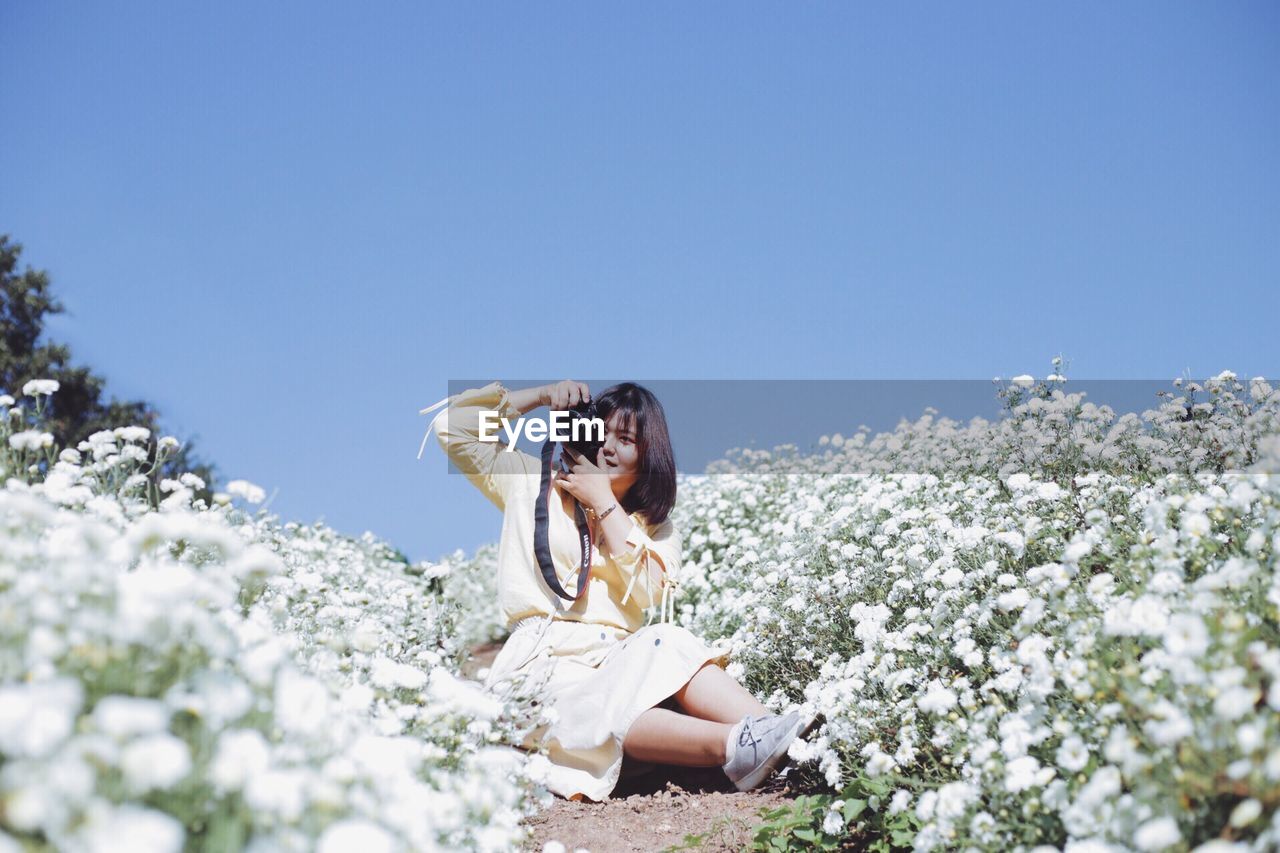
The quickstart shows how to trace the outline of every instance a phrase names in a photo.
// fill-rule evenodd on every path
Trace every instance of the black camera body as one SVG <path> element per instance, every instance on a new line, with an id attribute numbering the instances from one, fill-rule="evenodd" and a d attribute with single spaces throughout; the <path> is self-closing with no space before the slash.
<path id="1" fill-rule="evenodd" d="M 576 422 L 583 420 L 589 421 L 600 416 L 593 401 L 579 404 L 568 409 L 570 420 L 568 431 L 570 438 L 562 442 L 563 446 L 582 456 L 593 464 L 597 464 L 597 456 L 604 443 L 603 439 L 596 440 L 584 437 L 592 432 L 588 423 L 576 428 L 583 437 L 575 441 L 573 437 Z M 562 455 L 561 460 L 562 467 L 567 473 L 570 469 L 567 464 L 567 460 Z"/>

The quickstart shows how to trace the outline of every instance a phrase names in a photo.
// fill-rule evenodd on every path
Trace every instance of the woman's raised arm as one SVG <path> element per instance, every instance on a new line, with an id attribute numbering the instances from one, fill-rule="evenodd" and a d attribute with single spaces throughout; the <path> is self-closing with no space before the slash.
<path id="1" fill-rule="evenodd" d="M 436 416 L 428 429 L 428 435 L 433 429 L 440 445 L 456 467 L 500 509 L 505 509 L 507 498 L 517 488 L 527 488 L 529 477 L 536 481 L 542 476 L 540 460 L 524 452 L 508 448 L 499 429 L 496 441 L 483 441 L 480 437 L 481 412 L 496 412 L 499 418 L 515 419 L 536 406 L 545 395 L 546 386 L 510 391 L 497 381 L 479 388 L 466 390 L 447 399 L 448 406 Z"/>
<path id="2" fill-rule="evenodd" d="M 434 430 L 440 444 L 454 464 L 500 509 L 505 509 L 507 495 L 515 488 L 527 485 L 529 476 L 533 478 L 535 487 L 541 476 L 541 460 L 516 449 L 509 450 L 502 440 L 502 431 L 498 430 L 499 441 L 482 441 L 480 437 L 480 418 L 482 411 L 496 412 L 498 417 L 513 420 L 542 405 L 550 405 L 561 411 L 591 398 L 587 384 L 571 380 L 565 380 L 557 383 L 509 391 L 498 380 L 482 387 L 461 392 L 420 411 L 426 414 L 447 403 L 447 407 L 437 415 L 428 428 L 427 436 Z"/>

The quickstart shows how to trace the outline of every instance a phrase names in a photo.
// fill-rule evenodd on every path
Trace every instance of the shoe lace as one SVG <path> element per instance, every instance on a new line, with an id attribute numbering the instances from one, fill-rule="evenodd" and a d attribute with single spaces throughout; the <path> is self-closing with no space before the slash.
<path id="1" fill-rule="evenodd" d="M 738 741 L 739 746 L 744 747 L 750 745 L 754 745 L 759 742 L 752 731 L 751 726 L 752 721 L 749 716 L 743 722 Z"/>

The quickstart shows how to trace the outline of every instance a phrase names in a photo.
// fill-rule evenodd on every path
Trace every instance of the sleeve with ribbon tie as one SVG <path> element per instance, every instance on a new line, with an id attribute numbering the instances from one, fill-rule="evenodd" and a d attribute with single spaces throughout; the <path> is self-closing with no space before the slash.
<path id="1" fill-rule="evenodd" d="M 448 404 L 431 422 L 423 439 L 418 455 L 420 459 L 433 428 L 441 446 L 455 466 L 500 509 L 505 509 L 507 498 L 515 489 L 524 487 L 530 477 L 537 480 L 541 473 L 540 461 L 528 454 L 517 450 L 507 451 L 505 436 L 500 427 L 495 432 L 499 441 L 488 442 L 480 440 L 480 413 L 486 410 L 496 412 L 498 418 L 518 419 L 522 414 L 510 403 L 509 392 L 500 382 L 494 381 L 480 388 L 465 390 L 419 411 L 425 414 Z"/>
<path id="2" fill-rule="evenodd" d="M 682 541 L 678 531 L 669 518 L 648 533 L 633 517 L 631 529 L 625 541 L 627 549 L 610 558 L 624 578 L 630 580 L 621 603 L 625 605 L 632 596 L 642 609 L 649 609 L 656 602 L 655 593 L 661 591 L 660 622 L 674 621 L 674 596 L 678 587 L 676 577 L 681 562 Z"/>

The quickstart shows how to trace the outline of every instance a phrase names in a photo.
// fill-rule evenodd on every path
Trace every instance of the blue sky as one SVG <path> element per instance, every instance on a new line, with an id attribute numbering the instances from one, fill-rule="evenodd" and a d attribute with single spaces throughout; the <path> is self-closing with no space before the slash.
<path id="1" fill-rule="evenodd" d="M 496 539 L 499 516 L 463 479 L 416 455 L 425 420 L 416 411 L 446 394 L 448 379 L 672 379 L 969 378 L 1047 373 L 1051 356 L 1064 353 L 1076 378 L 1168 378 L 1219 373 L 1277 376 L 1280 254 L 1280 7 L 1273 3 L 911 4 L 393 4 L 136 2 L 127 4 L 11 3 L 0 6 L 0 228 L 25 245 L 24 261 L 49 271 L 70 313 L 51 322 L 49 335 L 108 378 L 111 393 L 148 399 L 227 474 L 264 485 L 283 517 L 378 533 L 418 560 Z"/>

